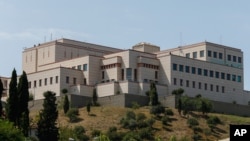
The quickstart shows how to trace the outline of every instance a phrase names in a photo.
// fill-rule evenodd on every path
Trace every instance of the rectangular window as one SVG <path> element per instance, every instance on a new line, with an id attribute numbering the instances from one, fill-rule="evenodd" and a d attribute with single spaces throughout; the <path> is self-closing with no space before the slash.
<path id="1" fill-rule="evenodd" d="M 28 88 L 31 88 L 31 82 L 28 82 Z"/>
<path id="2" fill-rule="evenodd" d="M 200 90 L 201 88 L 202 90 L 202 83 L 200 81 L 198 85 Z"/>
<path id="3" fill-rule="evenodd" d="M 231 55 L 227 55 L 227 60 L 230 61 L 231 61 Z"/>
<path id="4" fill-rule="evenodd" d="M 215 77 L 218 78 L 219 78 L 219 72 L 216 71 L 215 73 Z"/>
<path id="5" fill-rule="evenodd" d="M 87 64 L 83 64 L 83 71 L 87 71 L 88 69 L 88 65 Z"/>
<path id="6" fill-rule="evenodd" d="M 177 85 L 177 79 L 175 78 L 172 80 L 174 81 L 174 85 Z"/>
<path id="7" fill-rule="evenodd" d="M 188 73 L 190 72 L 190 67 L 189 66 L 185 66 L 185 72 Z"/>
<path id="8" fill-rule="evenodd" d="M 69 81 L 69 76 L 66 76 L 66 82 L 68 85 Z"/>
<path id="9" fill-rule="evenodd" d="M 227 80 L 231 80 L 231 74 L 227 74 Z"/>
<path id="10" fill-rule="evenodd" d="M 189 87 L 189 80 L 186 80 L 186 87 Z"/>
<path id="11" fill-rule="evenodd" d="M 197 58 L 197 52 L 193 52 L 193 58 Z"/>
<path id="12" fill-rule="evenodd" d="M 192 67 L 192 74 L 196 74 L 196 68 L 194 67 Z"/>
<path id="13" fill-rule="evenodd" d="M 225 88 L 226 87 L 222 86 L 222 93 L 225 93 Z"/>
<path id="14" fill-rule="evenodd" d="M 173 63 L 173 70 L 176 71 L 177 69 L 177 64 Z"/>
<path id="15" fill-rule="evenodd" d="M 182 72 L 184 71 L 184 66 L 183 65 L 179 65 L 179 71 Z"/>
<path id="16" fill-rule="evenodd" d="M 190 58 L 190 53 L 186 53 L 186 57 L 189 58 Z"/>
<path id="17" fill-rule="evenodd" d="M 137 69 L 134 69 L 134 81 L 137 81 Z M 159 78 L 158 77 L 158 74 L 157 73 L 159 72 L 155 71 L 155 79 Z"/>
<path id="18" fill-rule="evenodd" d="M 102 71 L 102 79 L 104 79 L 105 78 L 104 71 Z"/>
<path id="19" fill-rule="evenodd" d="M 204 84 L 204 89 L 207 90 L 207 83 Z"/>
<path id="20" fill-rule="evenodd" d="M 217 52 L 213 52 L 213 57 L 216 58 L 217 58 Z"/>
<path id="21" fill-rule="evenodd" d="M 225 79 L 225 73 L 221 72 L 221 79 Z"/>
<path id="22" fill-rule="evenodd" d="M 242 58 L 240 57 L 238 57 L 238 63 L 242 63 Z"/>
<path id="23" fill-rule="evenodd" d="M 208 52 L 208 57 L 212 57 L 212 53 L 209 49 Z"/>
<path id="24" fill-rule="evenodd" d="M 50 84 L 53 84 L 53 77 L 50 77 Z"/>
<path id="25" fill-rule="evenodd" d="M 195 81 L 192 81 L 192 87 L 195 88 Z"/>
<path id="26" fill-rule="evenodd" d="M 233 56 L 233 62 L 236 62 L 237 61 L 236 56 Z"/>
<path id="27" fill-rule="evenodd" d="M 236 81 L 236 75 L 232 75 L 232 81 Z"/>
<path id="28" fill-rule="evenodd" d="M 219 59 L 223 59 L 223 54 L 221 53 L 219 53 Z"/>
<path id="29" fill-rule="evenodd" d="M 200 68 L 198 68 L 198 75 L 202 75 L 202 69 Z"/>
<path id="30" fill-rule="evenodd" d="M 216 92 L 219 92 L 219 87 L 220 86 L 216 85 Z"/>
<path id="31" fill-rule="evenodd" d="M 201 51 L 200 52 L 200 57 L 204 57 L 204 50 L 203 50 Z"/>
<path id="32" fill-rule="evenodd" d="M 39 81 L 39 85 L 41 88 L 42 84 L 42 79 L 40 79 Z"/>
<path id="33" fill-rule="evenodd" d="M 241 82 L 242 80 L 241 81 L 241 76 L 237 76 L 237 82 Z"/>
<path id="34" fill-rule="evenodd" d="M 155 71 L 155 79 L 158 79 L 158 71 Z"/>
<path id="35" fill-rule="evenodd" d="M 124 80 L 124 70 L 123 68 L 121 72 L 122 80 Z M 104 79 L 104 72 L 103 70 L 103 75 L 102 79 Z"/>
<path id="36" fill-rule="evenodd" d="M 85 77 L 84 79 L 84 85 L 88 84 L 87 83 L 87 81 Z"/>
<path id="37" fill-rule="evenodd" d="M 180 86 L 183 86 L 183 79 L 180 79 Z"/>
<path id="38" fill-rule="evenodd" d="M 36 83 L 36 79 L 34 82 L 34 87 L 35 89 L 37 84 Z"/>
<path id="39" fill-rule="evenodd" d="M 214 77 L 214 71 L 210 70 L 209 72 L 209 76 L 212 77 Z"/>
<path id="40" fill-rule="evenodd" d="M 44 80 L 44 84 L 46 87 L 47 83 L 47 78 L 45 78 Z"/>
<path id="41" fill-rule="evenodd" d="M 75 69 L 77 67 L 73 66 L 72 65 L 72 69 Z"/>
<path id="42" fill-rule="evenodd" d="M 78 65 L 77 68 L 79 70 L 81 70 L 81 65 Z"/>
<path id="43" fill-rule="evenodd" d="M 204 69 L 204 76 L 208 76 L 208 70 L 206 69 Z"/>
<path id="44" fill-rule="evenodd" d="M 132 68 L 126 68 L 126 80 L 131 80 L 132 78 Z"/>
<path id="45" fill-rule="evenodd" d="M 56 76 L 56 83 L 58 83 L 58 76 Z"/>
<path id="46" fill-rule="evenodd" d="M 210 91 L 213 91 L 213 84 L 211 84 L 210 87 Z"/>
<path id="47" fill-rule="evenodd" d="M 73 84 L 76 85 L 76 78 L 74 76 L 73 80 Z"/>

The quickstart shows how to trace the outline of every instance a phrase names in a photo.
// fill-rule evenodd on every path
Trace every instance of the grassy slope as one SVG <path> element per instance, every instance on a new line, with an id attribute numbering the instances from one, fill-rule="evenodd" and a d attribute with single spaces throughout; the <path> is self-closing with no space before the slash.
<path id="1" fill-rule="evenodd" d="M 87 131 L 87 135 L 91 136 L 90 135 L 92 130 L 96 129 L 100 130 L 104 133 L 112 126 L 116 126 L 118 130 L 123 132 L 127 130 L 121 127 L 119 123 L 121 118 L 125 115 L 127 110 L 132 110 L 136 113 L 143 113 L 149 118 L 154 116 L 149 113 L 149 107 L 142 107 L 139 109 L 135 110 L 129 108 L 113 107 L 103 106 L 99 107 L 91 107 L 91 112 L 89 116 L 85 107 L 79 109 L 80 114 L 79 116 L 80 120 L 76 123 L 69 123 L 67 117 L 63 114 L 62 109 L 59 114 L 58 122 L 60 126 L 64 126 L 73 127 L 77 125 L 83 125 Z M 169 126 L 163 126 L 160 120 L 156 120 L 153 126 L 155 130 L 155 136 L 160 136 L 163 140 L 167 140 L 173 135 L 177 136 L 178 138 L 186 136 L 190 139 L 193 134 L 193 130 L 189 128 L 186 122 L 188 118 L 180 117 L 176 109 L 172 109 L 175 115 L 171 117 L 173 119 Z M 208 137 L 209 140 L 214 140 L 221 139 L 225 138 L 229 136 L 229 124 L 250 124 L 250 118 L 230 115 L 226 115 L 210 113 L 209 116 L 214 115 L 219 117 L 223 123 L 217 126 L 214 133 L 213 131 Z M 202 129 L 209 129 L 204 118 L 200 116 L 200 113 L 195 113 L 189 117 L 195 116 L 198 120 L 200 125 L 198 126 Z M 203 140 L 207 137 L 202 131 L 198 133 L 202 136 Z M 33 112 L 30 116 L 37 114 L 37 112 Z"/>

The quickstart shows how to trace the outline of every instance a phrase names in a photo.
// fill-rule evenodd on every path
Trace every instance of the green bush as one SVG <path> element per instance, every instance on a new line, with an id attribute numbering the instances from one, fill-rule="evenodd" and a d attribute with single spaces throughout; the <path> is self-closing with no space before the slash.
<path id="1" fill-rule="evenodd" d="M 135 130 L 137 126 L 137 122 L 133 119 L 130 119 L 129 121 L 128 128 L 131 130 Z"/>
<path id="2" fill-rule="evenodd" d="M 207 124 L 209 124 L 216 125 L 221 123 L 221 120 L 216 116 L 210 116 L 207 120 Z"/>
<path id="3" fill-rule="evenodd" d="M 187 120 L 187 123 L 189 126 L 190 127 L 198 126 L 199 124 L 198 120 L 194 118 L 191 118 Z"/>
<path id="4" fill-rule="evenodd" d="M 156 121 L 152 118 L 148 119 L 147 118 L 146 122 L 149 127 L 152 127 L 155 122 Z"/>
<path id="5" fill-rule="evenodd" d="M 132 108 L 135 109 L 139 109 L 140 107 L 140 105 L 136 102 L 132 102 Z"/>
<path id="6" fill-rule="evenodd" d="M 69 119 L 70 122 L 76 122 L 78 119 L 77 115 L 78 116 L 79 115 L 79 111 L 78 108 L 73 108 L 69 109 L 67 113 L 66 114 L 66 115 Z"/>
<path id="7" fill-rule="evenodd" d="M 127 133 L 123 138 L 122 141 L 142 141 L 142 140 L 139 135 L 135 132 L 131 132 Z"/>
<path id="8" fill-rule="evenodd" d="M 198 134 L 194 134 L 192 137 L 193 140 L 196 141 L 201 140 L 201 136 Z"/>
<path id="9" fill-rule="evenodd" d="M 23 141 L 24 139 L 24 137 L 21 131 L 22 130 L 17 129 L 14 125 L 13 127 L 13 123 L 11 122 L 0 119 L 0 140 L 3 141 Z"/>
<path id="10" fill-rule="evenodd" d="M 175 114 L 173 112 L 172 109 L 168 109 L 165 111 L 165 115 L 172 116 Z"/>
<path id="11" fill-rule="evenodd" d="M 145 121 L 138 121 L 137 124 L 137 126 L 139 129 L 149 127 L 148 123 Z"/>
<path id="12" fill-rule="evenodd" d="M 156 115 L 160 114 L 165 112 L 165 108 L 163 106 L 159 105 L 155 106 L 152 106 L 151 110 L 150 108 L 150 113 Z"/>
<path id="13" fill-rule="evenodd" d="M 101 131 L 100 130 L 96 130 L 96 129 L 92 131 L 91 134 L 92 137 L 97 137 L 101 135 Z"/>
<path id="14" fill-rule="evenodd" d="M 137 119 L 137 121 L 141 121 L 146 119 L 146 115 L 143 113 L 138 113 L 136 117 Z"/>
<path id="15" fill-rule="evenodd" d="M 161 120 L 163 125 L 167 125 L 168 123 L 169 121 L 170 123 L 170 120 L 168 116 L 163 116 Z"/>
<path id="16" fill-rule="evenodd" d="M 153 136 L 152 129 L 150 128 L 142 128 L 142 129 L 138 131 L 138 133 L 141 139 L 147 139 L 148 140 L 153 138 Z"/>
<path id="17" fill-rule="evenodd" d="M 128 119 L 132 119 L 136 120 L 136 114 L 132 111 L 127 111 L 126 114 L 126 118 Z"/>

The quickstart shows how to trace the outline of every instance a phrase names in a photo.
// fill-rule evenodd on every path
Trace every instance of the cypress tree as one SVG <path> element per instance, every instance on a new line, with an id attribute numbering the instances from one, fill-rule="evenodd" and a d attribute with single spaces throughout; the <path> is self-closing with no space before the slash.
<path id="1" fill-rule="evenodd" d="M 37 134 L 40 141 L 57 141 L 59 136 L 58 133 L 58 129 L 56 126 L 56 121 L 58 117 L 58 114 L 55 93 L 50 91 L 48 91 L 44 93 L 44 97 L 45 97 L 43 105 L 43 109 L 40 113 L 39 115 L 40 119 L 37 124 L 38 126 L 38 134 Z"/>
<path id="2" fill-rule="evenodd" d="M 96 88 L 94 88 L 93 93 L 93 98 L 92 96 L 93 102 L 94 103 L 92 104 L 97 105 L 98 96 L 97 95 Z"/>
<path id="3" fill-rule="evenodd" d="M 17 84 L 17 76 L 15 68 L 12 73 L 11 82 L 10 80 L 9 89 L 9 98 L 7 100 L 6 113 L 7 111 L 7 117 L 9 120 L 9 121 L 14 123 L 14 127 L 15 126 L 17 125 L 18 113 L 18 106 L 19 108 L 18 101 Z"/>
<path id="4" fill-rule="evenodd" d="M 0 118 L 2 116 L 2 112 L 3 112 L 2 108 L 2 104 L 1 100 L 3 91 L 4 89 L 3 90 L 3 85 L 1 79 L 0 80 Z"/>
<path id="5" fill-rule="evenodd" d="M 26 73 L 23 70 L 23 73 L 19 79 L 18 88 L 18 94 L 19 102 L 18 100 L 19 105 L 18 118 L 18 127 L 22 130 L 23 134 L 27 137 L 28 136 L 29 126 L 29 115 L 28 102 L 29 100 L 28 81 Z"/>
<path id="6" fill-rule="evenodd" d="M 151 82 L 150 87 L 149 95 L 150 97 L 150 101 L 149 105 L 154 106 L 159 104 L 157 91 L 156 86 L 154 82 Z"/>
<path id="7" fill-rule="evenodd" d="M 69 100 L 67 95 L 65 95 L 63 108 L 64 110 L 65 115 L 68 111 L 69 109 Z"/>

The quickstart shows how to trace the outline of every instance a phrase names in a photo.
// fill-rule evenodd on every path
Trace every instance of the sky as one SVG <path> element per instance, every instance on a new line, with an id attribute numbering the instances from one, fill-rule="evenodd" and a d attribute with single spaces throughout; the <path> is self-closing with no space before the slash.
<path id="1" fill-rule="evenodd" d="M 36 44 L 58 39 L 62 38 L 66 38 L 123 49 L 128 49 L 140 42 L 148 42 L 160 46 L 162 50 L 173 48 L 182 45 L 186 45 L 206 41 L 224 45 L 241 49 L 244 53 L 244 85 L 246 90 L 250 90 L 250 68 L 248 61 L 250 58 L 250 51 L 249 47 L 250 43 L 250 1 L 246 0 L 234 1 L 236 0 L 190 0 L 186 1 L 182 0 L 125 0 L 63 0 L 43 0 L 39 1 L 29 0 L 22 1 L 18 0 L 0 0 L 0 76 L 4 76 L 9 77 L 14 67 L 20 75 L 22 71 L 22 52 L 25 47 L 31 47 Z"/>

